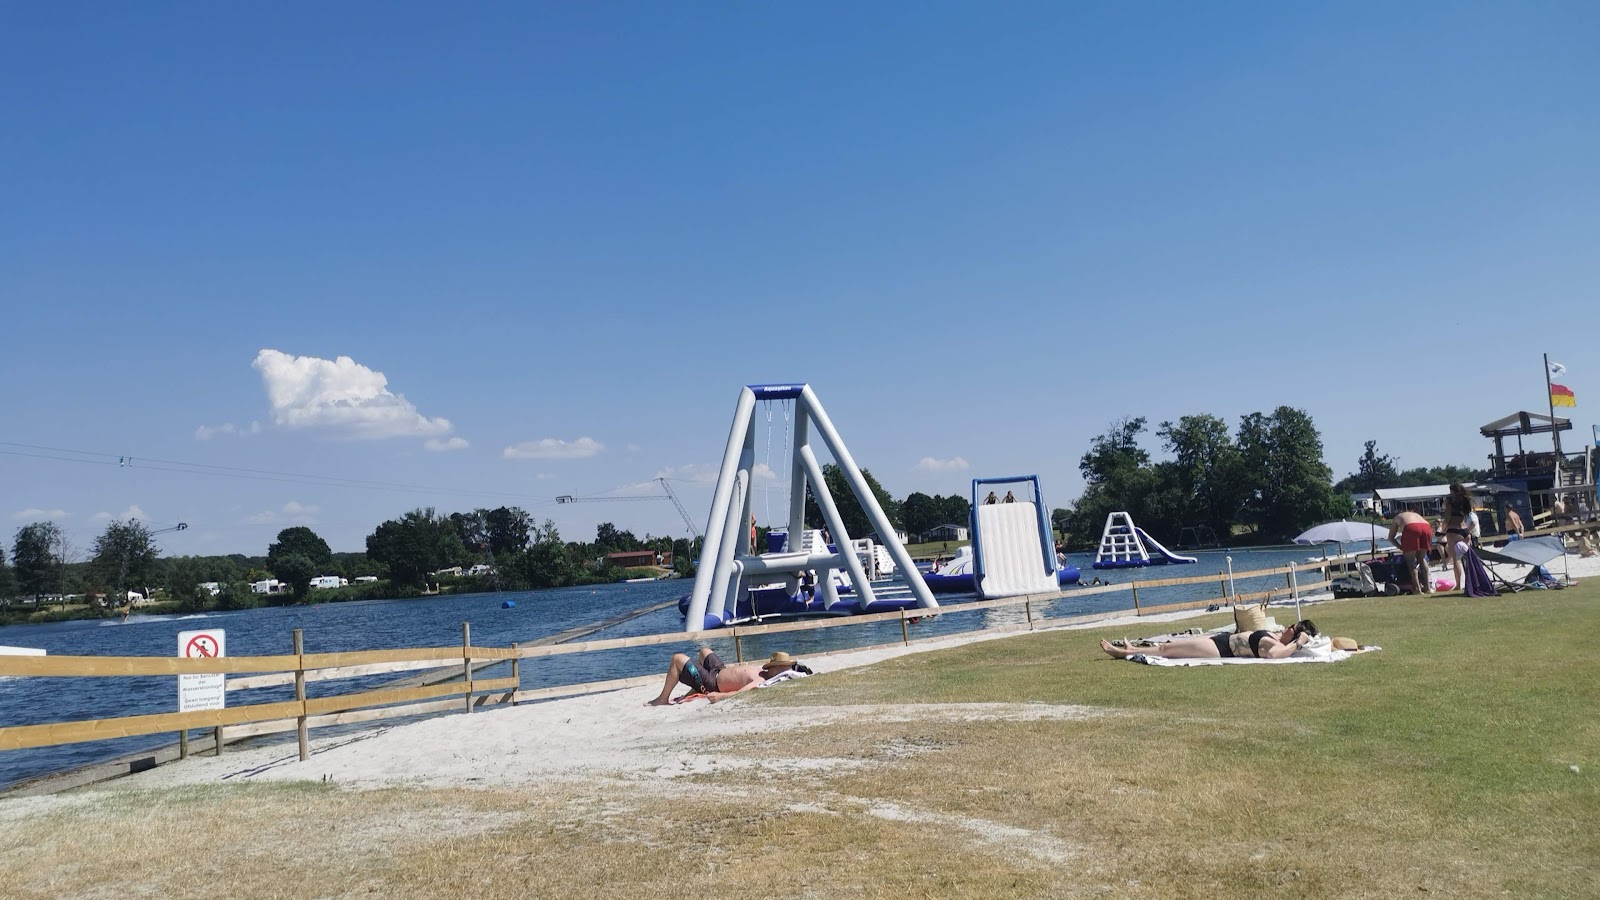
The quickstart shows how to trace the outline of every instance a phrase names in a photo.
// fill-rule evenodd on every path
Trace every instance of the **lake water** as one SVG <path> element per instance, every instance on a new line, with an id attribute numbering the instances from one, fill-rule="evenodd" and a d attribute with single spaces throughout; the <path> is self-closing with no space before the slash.
<path id="1" fill-rule="evenodd" d="M 681 581 L 272 608 L 182 616 L 135 616 L 128 621 L 95 620 L 0 628 L 0 643 L 46 649 L 51 655 L 174 656 L 179 631 L 224 628 L 230 657 L 292 653 L 292 630 L 303 629 L 306 653 L 460 645 L 462 622 L 470 622 L 474 646 L 504 647 L 605 620 L 682 596 L 690 583 Z M 23 725 L 177 711 L 175 676 L 120 678 L 0 678 L 0 725 Z M 522 686 L 529 689 L 663 672 L 670 653 L 691 648 L 687 639 L 681 647 L 670 644 L 524 660 L 520 668 Z M 153 735 L 39 749 L 0 751 L 0 786 L 33 776 L 104 760 L 173 742 L 174 735 Z M 742 645 L 747 660 L 781 649 L 797 655 L 900 640 L 898 622 L 747 638 Z M 1232 555 L 1235 572 L 1276 567 L 1309 558 L 1308 547 L 1279 550 L 1202 552 L 1196 565 L 1109 573 L 1115 582 L 1218 573 L 1225 568 L 1224 555 Z M 1023 621 L 1024 612 L 1019 608 L 940 616 L 912 626 L 918 638 Z M 681 631 L 682 619 L 674 606 L 640 616 L 582 638 L 588 640 Z M 1127 591 L 1073 598 L 1072 594 L 1036 610 L 1035 615 L 1062 617 L 1131 608 Z M 1218 597 L 1221 589 L 1214 583 L 1140 591 L 1142 606 Z M 387 675 L 309 684 L 308 697 L 328 696 L 365 688 L 400 676 Z M 292 686 L 229 693 L 229 705 L 293 699 Z M 1237 581 L 1240 592 L 1283 586 L 1283 575 Z M 714 638 L 706 642 L 732 660 L 732 638 Z M 1068 559 L 1092 578 L 1090 555 L 1075 555 Z M 479 677 L 502 677 L 510 672 L 508 664 L 484 671 Z M 940 596 L 940 603 L 958 608 L 963 597 Z M 515 608 L 502 609 L 505 600 L 515 600 Z"/>

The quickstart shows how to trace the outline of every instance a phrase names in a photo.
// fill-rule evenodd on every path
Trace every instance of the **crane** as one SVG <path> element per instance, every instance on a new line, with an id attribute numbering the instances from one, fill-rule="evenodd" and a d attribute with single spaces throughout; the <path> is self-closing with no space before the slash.
<path id="1" fill-rule="evenodd" d="M 666 478 L 660 477 L 653 480 L 661 485 L 666 495 L 684 521 L 689 532 L 696 540 L 703 537 L 700 530 L 675 493 Z M 661 499 L 660 495 L 603 496 L 587 497 L 576 497 L 572 495 L 561 495 L 556 498 L 557 504 L 566 504 L 584 502 L 612 502 L 657 500 Z"/>

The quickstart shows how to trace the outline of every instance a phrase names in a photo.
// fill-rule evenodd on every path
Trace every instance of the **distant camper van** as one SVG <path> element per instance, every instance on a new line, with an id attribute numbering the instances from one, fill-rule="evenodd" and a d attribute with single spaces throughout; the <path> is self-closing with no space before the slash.
<path id="1" fill-rule="evenodd" d="M 314 589 L 329 589 L 343 587 L 348 585 L 348 580 L 338 576 L 333 576 L 321 576 L 314 578 L 310 581 L 310 587 Z"/>

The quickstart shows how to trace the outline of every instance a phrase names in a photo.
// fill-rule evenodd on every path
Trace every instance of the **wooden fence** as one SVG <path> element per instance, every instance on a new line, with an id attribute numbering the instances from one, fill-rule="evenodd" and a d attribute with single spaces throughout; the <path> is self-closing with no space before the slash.
<path id="1" fill-rule="evenodd" d="M 233 706 L 223 709 L 0 727 L 0 750 L 32 748 L 170 732 L 214 728 L 219 754 L 225 741 L 296 730 L 301 760 L 308 757 L 308 730 L 313 728 L 476 708 L 661 683 L 660 673 L 527 690 L 521 688 L 521 660 L 666 644 L 715 637 L 733 641 L 735 660 L 742 661 L 745 638 L 898 621 L 901 639 L 891 645 L 912 645 L 967 635 L 1085 624 L 1120 615 L 1146 615 L 1203 608 L 1229 602 L 1253 602 L 1275 595 L 1326 588 L 1327 564 L 1316 562 L 1236 573 L 1234 579 L 1287 575 L 1283 589 L 1232 594 L 1225 574 L 1168 578 L 1080 588 L 1071 591 L 954 604 L 933 610 L 919 609 L 842 617 L 735 626 L 708 632 L 677 632 L 566 643 L 497 647 L 474 646 L 466 623 L 461 646 L 306 654 L 300 629 L 292 633 L 291 654 L 193 659 L 172 657 L 0 656 L 0 676 L 47 677 L 111 677 L 225 674 L 227 692 L 293 684 L 295 699 Z M 957 615 L 1020 606 L 1025 620 L 1015 625 L 983 628 L 912 640 L 909 625 L 921 617 Z M 307 683 L 422 670 L 448 671 L 449 683 L 392 686 L 308 699 Z M 1124 591 L 1131 593 L 1132 608 L 1068 617 L 1044 617 L 1037 608 L 1055 602 Z M 1219 583 L 1222 595 L 1200 600 L 1149 606 L 1141 604 L 1140 589 Z M 510 676 L 479 680 L 476 670 L 510 661 Z M 808 655 L 823 657 L 871 648 L 855 646 Z M 1316 575 L 1316 580 L 1298 583 L 1298 574 Z"/>

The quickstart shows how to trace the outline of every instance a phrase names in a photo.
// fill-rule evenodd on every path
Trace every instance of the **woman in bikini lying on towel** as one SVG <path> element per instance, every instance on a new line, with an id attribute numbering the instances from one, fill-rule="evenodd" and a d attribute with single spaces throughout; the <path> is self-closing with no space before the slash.
<path id="1" fill-rule="evenodd" d="M 1181 638 L 1144 648 L 1137 648 L 1125 641 L 1126 646 L 1118 647 L 1105 640 L 1100 641 L 1102 651 L 1115 658 L 1124 659 L 1139 654 L 1175 659 L 1252 657 L 1267 659 L 1282 659 L 1291 655 L 1320 633 L 1310 620 L 1302 620 L 1277 633 L 1265 630 L 1243 633 L 1222 633 L 1200 637 Z"/>

